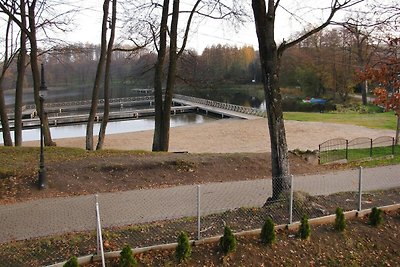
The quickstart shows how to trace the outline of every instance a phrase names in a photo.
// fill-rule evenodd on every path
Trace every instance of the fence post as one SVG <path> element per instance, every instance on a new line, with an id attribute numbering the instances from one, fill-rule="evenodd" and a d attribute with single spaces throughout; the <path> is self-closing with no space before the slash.
<path id="1" fill-rule="evenodd" d="M 101 255 L 102 263 L 102 267 L 105 267 L 105 263 L 104 252 L 102 236 L 101 223 L 99 209 L 98 196 L 96 193 L 95 198 L 96 217 L 96 221 L 97 239 L 97 256 L 100 255 Z"/>
<path id="2" fill-rule="evenodd" d="M 290 190 L 289 208 L 289 224 L 292 224 L 293 220 L 293 186 L 294 188 L 293 183 L 293 175 L 291 175 Z"/>
<path id="3" fill-rule="evenodd" d="M 358 211 L 361 211 L 362 207 L 362 183 L 363 169 L 360 165 L 359 170 L 359 181 L 358 198 Z"/>
<path id="4" fill-rule="evenodd" d="M 200 190 L 200 185 L 197 185 L 197 240 L 200 240 L 201 238 L 201 215 L 200 200 L 201 202 L 200 195 L 201 191 Z"/>
<path id="5" fill-rule="evenodd" d="M 321 144 L 319 144 L 319 148 L 318 159 L 318 164 L 321 164 Z"/>
<path id="6" fill-rule="evenodd" d="M 348 160 L 348 141 L 346 138 L 346 160 Z"/>
<path id="7" fill-rule="evenodd" d="M 372 158 L 373 144 L 373 140 L 371 137 L 370 142 L 370 158 Z"/>
<path id="8" fill-rule="evenodd" d="M 394 152 L 395 149 L 395 139 L 396 138 L 392 137 L 392 153 L 393 157 L 394 155 L 395 150 Z"/>

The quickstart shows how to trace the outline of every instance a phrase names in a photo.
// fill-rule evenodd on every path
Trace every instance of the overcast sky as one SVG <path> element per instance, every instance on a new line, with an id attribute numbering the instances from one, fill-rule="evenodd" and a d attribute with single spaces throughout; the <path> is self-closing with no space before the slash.
<path id="1" fill-rule="evenodd" d="M 227 44 L 240 46 L 251 45 L 258 49 L 257 39 L 254 24 L 252 21 L 252 13 L 250 13 L 250 19 L 237 32 L 231 27 L 227 23 L 223 24 L 219 21 L 202 22 L 199 26 L 194 27 L 189 39 L 188 48 L 196 49 L 200 54 L 205 47 L 215 44 Z M 301 30 L 309 23 L 316 23 L 324 18 L 326 14 L 319 9 L 314 9 L 319 5 L 329 5 L 332 0 L 304 0 L 300 1 L 296 0 L 282 0 L 280 4 L 284 7 L 277 9 L 275 39 L 279 44 L 283 39 L 290 40 L 290 35 Z M 103 1 L 99 0 L 87 0 L 83 1 L 69 0 L 74 2 L 83 10 L 75 16 L 76 28 L 62 37 L 71 42 L 95 43 L 96 44 L 100 43 L 102 8 Z M 187 9 L 191 7 L 193 0 L 183 0 L 181 9 Z"/>

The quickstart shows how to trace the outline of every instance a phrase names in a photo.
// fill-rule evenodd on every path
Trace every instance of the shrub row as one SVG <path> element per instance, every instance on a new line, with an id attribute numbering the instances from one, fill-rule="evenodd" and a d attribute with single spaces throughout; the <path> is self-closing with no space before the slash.
<path id="1" fill-rule="evenodd" d="M 175 257 L 177 262 L 180 263 L 187 261 L 191 255 L 191 245 L 187 233 L 181 232 L 178 237 L 176 250 L 175 251 Z M 226 255 L 235 251 L 236 250 L 237 242 L 236 238 L 229 226 L 225 226 L 223 235 L 219 241 L 219 249 Z M 262 244 L 271 246 L 276 241 L 275 229 L 275 225 L 271 218 L 267 218 L 261 230 L 260 239 Z M 127 244 L 122 250 L 120 254 L 119 265 L 121 267 L 132 267 L 138 264 L 132 252 L 132 248 Z M 311 229 L 308 218 L 305 214 L 301 219 L 301 222 L 298 231 L 298 236 L 304 240 L 309 240 L 311 233 Z M 345 230 L 346 226 L 346 220 L 342 208 L 336 208 L 336 215 L 334 225 L 334 229 L 341 232 Z M 382 215 L 383 211 L 381 209 L 374 207 L 369 215 L 369 224 L 376 227 L 383 223 L 383 219 Z M 64 265 L 64 267 L 77 267 L 79 266 L 77 258 L 73 255 Z"/>

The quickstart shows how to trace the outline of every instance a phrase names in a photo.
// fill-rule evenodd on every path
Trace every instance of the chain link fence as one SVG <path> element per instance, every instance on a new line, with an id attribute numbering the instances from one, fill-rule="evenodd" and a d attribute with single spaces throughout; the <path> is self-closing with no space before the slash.
<path id="1" fill-rule="evenodd" d="M 337 207 L 342 207 L 345 211 L 367 209 L 376 206 L 384 206 L 400 202 L 400 179 L 397 174 L 398 170 L 394 167 L 375 168 L 343 171 L 336 173 L 289 177 L 284 177 L 289 186 L 274 188 L 271 179 L 183 186 L 168 188 L 101 194 L 96 202 L 94 196 L 84 196 L 73 198 L 63 198 L 53 199 L 50 204 L 44 200 L 12 205 L 0 206 L 0 215 L 3 219 L 0 223 L 0 266 L 37 266 L 48 265 L 63 261 L 72 256 L 79 256 L 119 250 L 127 243 L 134 248 L 145 247 L 176 242 L 177 237 L 183 230 L 193 240 L 222 235 L 224 226 L 228 225 L 235 232 L 260 229 L 267 218 L 271 217 L 276 224 L 288 224 L 296 222 L 304 215 L 313 218 L 334 214 Z"/>

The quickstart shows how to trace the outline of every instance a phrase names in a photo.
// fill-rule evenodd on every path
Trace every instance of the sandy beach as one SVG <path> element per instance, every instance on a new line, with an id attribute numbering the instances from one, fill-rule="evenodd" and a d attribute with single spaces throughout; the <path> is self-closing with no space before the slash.
<path id="1" fill-rule="evenodd" d="M 248 152 L 270 152 L 267 119 L 261 118 L 253 120 L 241 120 L 235 119 L 221 120 L 200 124 L 194 124 L 186 126 L 171 128 L 170 139 L 170 152 L 186 151 L 192 153 L 225 153 Z M 314 122 L 285 121 L 285 125 L 289 150 L 297 149 L 306 150 L 313 150 L 318 149 L 318 145 L 327 140 L 335 138 L 345 138 L 350 140 L 359 137 L 375 138 L 381 136 L 394 136 L 396 131 L 388 130 L 372 129 L 364 127 L 350 125 Z M 110 149 L 131 150 L 143 150 L 150 151 L 152 146 L 153 130 L 146 131 L 116 134 L 111 134 L 106 136 L 104 148 Z M 85 148 L 85 137 L 74 138 L 58 139 L 55 140 L 58 146 Z M 38 146 L 38 141 L 32 142 L 25 142 L 24 145 L 33 146 Z"/>

